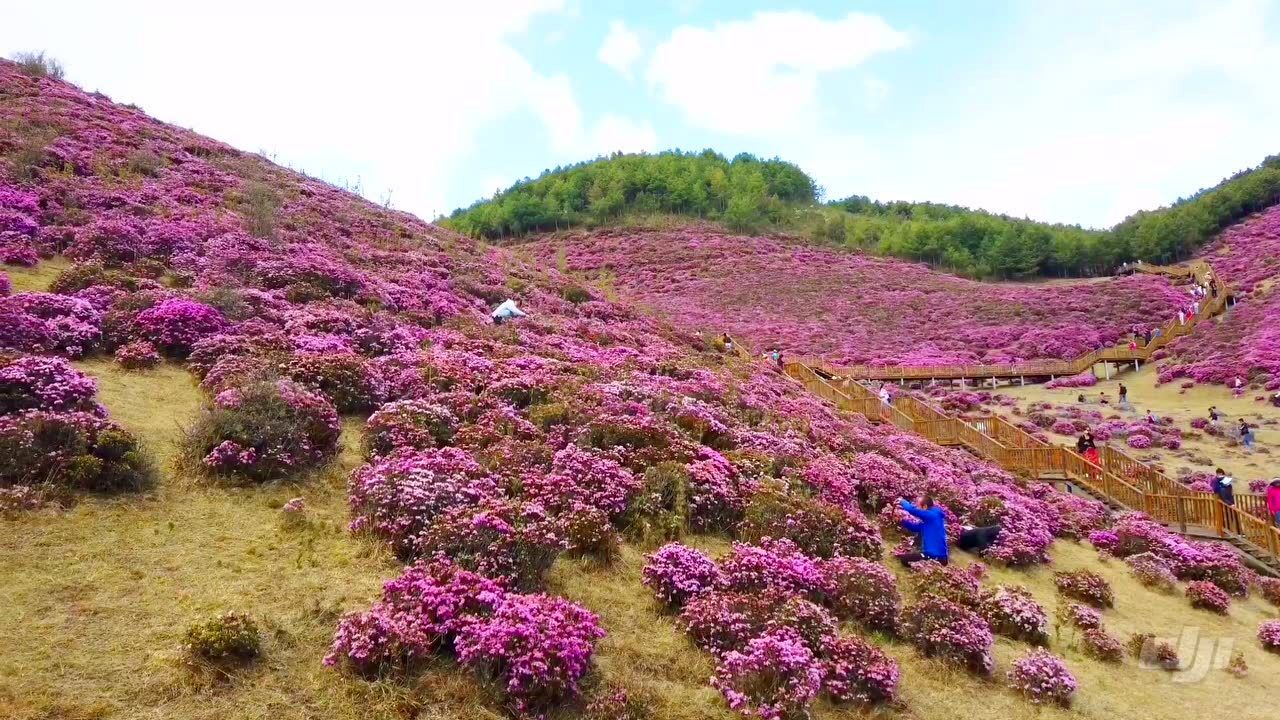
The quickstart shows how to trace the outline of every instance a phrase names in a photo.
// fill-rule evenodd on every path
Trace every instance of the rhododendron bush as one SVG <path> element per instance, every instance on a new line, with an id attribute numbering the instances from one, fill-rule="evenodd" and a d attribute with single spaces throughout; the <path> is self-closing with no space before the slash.
<path id="1" fill-rule="evenodd" d="M 609 271 L 626 295 L 659 309 L 685 327 L 727 331 L 757 348 L 782 347 L 796 354 L 818 356 L 837 364 L 861 363 L 923 365 L 1004 362 L 1041 358 L 1072 358 L 1119 339 L 1131 326 L 1171 318 L 1186 296 L 1158 277 L 1136 276 L 1099 283 L 1047 286 L 983 284 L 941 274 L 924 265 L 866 256 L 772 238 L 731 236 L 705 228 L 664 231 L 608 231 L 569 234 L 529 245 L 548 263 L 562 253 L 573 272 Z"/>
<path id="2" fill-rule="evenodd" d="M 59 359 L 113 351 L 123 365 L 146 366 L 162 353 L 198 377 L 209 406 L 193 421 L 184 447 L 188 465 L 232 482 L 272 482 L 322 467 L 338 455 L 341 413 L 365 413 L 363 462 L 347 479 L 352 531 L 389 546 L 410 567 L 385 587 L 380 601 L 339 621 L 328 663 L 362 676 L 415 671 L 435 655 L 452 656 L 498 689 L 515 712 L 537 714 L 577 695 L 605 629 L 588 609 L 546 594 L 550 569 L 564 553 L 613 560 L 624 536 L 650 553 L 640 580 L 654 595 L 654 623 L 666 612 L 717 665 L 714 683 L 730 704 L 760 715 L 804 713 L 816 697 L 875 705 L 897 698 L 898 666 L 873 644 L 841 634 L 840 621 L 912 642 L 922 651 L 990 676 L 992 630 L 1037 643 L 1044 628 L 1043 610 L 1015 587 L 982 593 L 978 576 L 959 569 L 921 571 L 938 588 L 905 604 L 881 554 L 899 538 L 897 499 L 931 494 L 944 510 L 953 536 L 965 525 L 1001 524 L 1003 533 L 983 558 L 1010 568 L 1045 563 L 1054 538 L 1078 538 L 1105 527 L 1103 506 L 1020 480 L 968 454 L 837 412 L 772 370 L 717 351 L 698 338 L 588 291 L 556 270 L 386 209 L 52 80 L 36 82 L 0 62 L 0 118 L 58 127 L 59 135 L 22 185 L 0 169 L 0 195 L 18 244 L 42 257 L 61 252 L 74 261 L 46 292 L 0 296 L 0 441 L 25 468 L 55 466 L 70 486 L 106 490 L 141 476 L 136 444 L 101 415 L 91 381 Z M 1065 290 L 989 289 L 906 265 L 804 250 L 761 239 L 759 261 L 792 267 L 778 281 L 815 269 L 814 259 L 831 259 L 841 285 L 832 302 L 846 303 L 848 272 L 901 279 L 865 283 L 867 299 L 901 322 L 841 322 L 845 335 L 816 329 L 853 361 L 883 338 L 887 357 L 989 359 L 1071 354 L 1112 338 L 1132 317 L 1164 313 L 1167 288 L 1146 277 Z M 270 223 L 243 216 L 246 194 L 262 191 L 227 168 L 245 167 L 278 200 Z M 1204 553 L 1175 563 L 1178 574 L 1225 583 L 1232 569 Z M 689 532 L 722 532 L 734 544 L 714 559 L 678 542 Z M 120 175 L 145 133 L 148 149 L 165 159 L 151 175 Z M 778 339 L 799 331 L 763 318 L 745 302 L 733 319 Z M 727 257 L 740 241 L 696 232 L 681 241 Z M 494 327 L 487 313 L 509 296 L 529 315 Z M 672 272 L 653 289 L 697 291 L 689 273 Z M 899 341 L 927 325 L 936 343 L 917 353 Z M 33 484 L 6 467 L 3 488 Z M 7 505 L 30 506 L 30 493 L 14 490 Z M 11 125 L 0 123 L 0 148 L 13 146 Z M 685 328 L 708 326 L 684 314 Z"/>
<path id="3" fill-rule="evenodd" d="M 1203 327 L 1197 327 L 1194 337 L 1180 340 L 1171 346 L 1171 359 L 1160 369 L 1159 378 L 1164 383 L 1184 376 L 1198 382 L 1230 384 L 1237 378 L 1274 388 L 1280 386 L 1280 294 L 1269 288 L 1274 278 L 1280 275 L 1280 206 L 1274 206 L 1240 223 L 1228 228 L 1201 253 L 1236 294 L 1238 303 L 1224 316 Z"/>

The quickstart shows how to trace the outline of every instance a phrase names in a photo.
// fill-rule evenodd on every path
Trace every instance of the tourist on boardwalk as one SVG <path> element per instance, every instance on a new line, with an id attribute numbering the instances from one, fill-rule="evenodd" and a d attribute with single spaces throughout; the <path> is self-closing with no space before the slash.
<path id="1" fill-rule="evenodd" d="M 1179 325 L 1186 325 L 1186 315 L 1185 311 L 1180 309 L 1178 312 L 1178 321 Z"/>
<path id="2" fill-rule="evenodd" d="M 1153 339 L 1153 330 L 1149 329 L 1143 334 L 1144 342 L 1144 347 L 1150 345 Z"/>
<path id="3" fill-rule="evenodd" d="M 1161 327 L 1155 327 L 1152 332 L 1152 336 L 1153 340 L 1160 338 L 1162 336 L 1163 332 Z"/>
<path id="4" fill-rule="evenodd" d="M 1278 527 L 1280 527 L 1280 478 L 1276 478 L 1271 481 L 1266 491 L 1266 501 L 1268 512 L 1274 523 Z"/>
<path id="5" fill-rule="evenodd" d="M 1077 440 L 1076 447 L 1079 454 L 1083 456 L 1086 461 L 1095 466 L 1100 466 L 1100 462 L 1099 453 L 1094 436 L 1090 430 L 1086 429 Z"/>
<path id="6" fill-rule="evenodd" d="M 778 348 L 774 348 L 767 355 L 775 365 L 779 371 L 783 370 L 784 363 L 782 351 Z"/>
<path id="7" fill-rule="evenodd" d="M 921 499 L 918 507 L 905 499 L 898 500 L 902 510 L 913 516 L 916 520 L 903 520 L 900 525 L 906 530 L 919 536 L 920 540 L 920 551 L 896 556 L 905 567 L 914 563 L 926 560 L 933 560 L 944 565 L 948 564 L 948 548 L 945 523 L 945 516 L 943 510 L 935 505 L 931 497 L 926 496 Z"/>
<path id="8" fill-rule="evenodd" d="M 1234 492 L 1233 487 L 1234 479 L 1230 476 L 1226 474 L 1222 468 L 1217 468 L 1215 472 L 1215 476 L 1212 487 L 1214 492 L 1221 501 L 1226 505 L 1230 507 L 1234 507 Z M 1235 520 L 1233 512 L 1229 511 L 1226 514 L 1226 526 L 1229 530 L 1235 528 L 1238 532 L 1238 524 Z"/>
<path id="9" fill-rule="evenodd" d="M 1092 433 L 1088 428 L 1078 437 L 1076 445 L 1078 453 L 1083 454 L 1090 449 L 1096 449 L 1096 442 Z"/>
<path id="10" fill-rule="evenodd" d="M 1247 450 L 1252 451 L 1255 443 L 1255 436 L 1252 428 L 1245 419 L 1241 418 L 1238 430 L 1241 442 Z"/>
<path id="11" fill-rule="evenodd" d="M 891 397 L 887 384 L 882 383 L 878 392 L 878 397 L 884 404 L 891 405 Z"/>

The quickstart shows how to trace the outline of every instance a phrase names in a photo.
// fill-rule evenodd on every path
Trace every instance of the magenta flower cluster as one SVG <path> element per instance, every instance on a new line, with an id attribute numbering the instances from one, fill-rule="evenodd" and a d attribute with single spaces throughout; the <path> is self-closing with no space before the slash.
<path id="1" fill-rule="evenodd" d="M 1010 687 L 1023 694 L 1034 704 L 1052 704 L 1064 707 L 1070 707 L 1074 694 L 1078 688 L 1078 682 L 1061 659 L 1042 649 L 1036 649 L 1014 661 L 1008 673 L 1008 680 Z"/>
<path id="2" fill-rule="evenodd" d="M 8 359 L 0 354 L 0 415 L 32 410 L 62 413 L 81 411 L 103 416 L 107 413 L 95 399 L 98 390 L 96 381 L 77 370 L 59 358 L 30 356 Z"/>
<path id="3" fill-rule="evenodd" d="M 994 286 L 945 275 L 923 265 L 825 249 L 777 238 L 731 236 L 706 228 L 676 230 L 579 234 L 533 243 L 532 250 L 549 263 L 562 253 L 572 271 L 589 273 L 609 268 L 625 296 L 657 308 L 680 325 L 693 328 L 722 328 L 755 347 L 781 347 L 795 354 L 819 356 L 837 364 L 894 364 L 917 365 L 996 363 L 1039 358 L 1072 358 L 1120 339 L 1132 326 L 1173 317 L 1187 295 L 1154 276 L 1135 276 L 1098 283 L 1043 287 Z"/>

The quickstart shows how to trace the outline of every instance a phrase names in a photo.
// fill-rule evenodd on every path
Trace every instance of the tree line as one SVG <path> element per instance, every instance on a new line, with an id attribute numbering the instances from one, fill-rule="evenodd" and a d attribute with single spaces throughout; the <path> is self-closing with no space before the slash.
<path id="1" fill-rule="evenodd" d="M 668 214 L 703 218 L 720 222 L 734 230 L 751 231 L 781 225 L 794 207 L 815 204 L 819 191 L 812 179 L 797 166 L 777 159 L 762 160 L 744 152 L 730 160 L 710 150 L 697 153 L 676 150 L 656 154 L 614 155 L 543 172 L 538 178 L 522 180 L 505 191 L 453 213 L 446 223 L 456 230 L 475 236 L 497 239 L 550 230 L 613 223 L 627 215 Z"/>
<path id="2" fill-rule="evenodd" d="M 697 153 L 674 151 L 656 154 L 614 155 L 547 171 L 535 179 L 525 179 L 491 198 L 454 212 L 446 223 L 463 233 L 495 240 L 551 230 L 616 223 L 630 217 L 664 214 L 713 220 L 735 231 L 778 231 L 802 234 L 815 241 L 924 262 L 973 277 L 1089 276 L 1110 273 L 1123 262 L 1137 260 L 1164 263 L 1183 261 L 1225 227 L 1248 215 L 1280 202 L 1280 156 L 1270 156 L 1261 163 L 1161 209 L 1137 212 L 1109 230 L 1092 230 L 1075 225 L 1051 224 L 952 205 L 923 202 L 881 202 L 859 195 L 820 204 L 821 188 L 796 165 L 777 159 L 763 160 L 743 153 L 730 160 L 710 150 Z"/>

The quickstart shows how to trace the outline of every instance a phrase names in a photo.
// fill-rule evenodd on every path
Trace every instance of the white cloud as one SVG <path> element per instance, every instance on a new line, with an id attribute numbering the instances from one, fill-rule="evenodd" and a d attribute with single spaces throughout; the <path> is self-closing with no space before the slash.
<path id="1" fill-rule="evenodd" d="M 858 66 L 874 55 L 907 46 L 910 38 L 877 16 L 853 12 L 838 20 L 824 20 L 808 12 L 759 12 L 749 20 L 719 23 L 709 29 L 685 25 L 677 28 L 655 50 L 647 70 L 647 80 L 663 99 L 681 109 L 689 123 L 710 130 L 741 135 L 763 135 L 817 124 L 819 116 L 818 92 L 820 75 Z"/>
<path id="2" fill-rule="evenodd" d="M 0 54 L 42 48 L 65 63 L 70 80 L 90 90 L 100 89 L 119 101 L 136 103 L 149 113 L 254 152 L 262 148 L 278 154 L 280 161 L 332 179 L 361 180 L 365 195 L 377 199 L 394 190 L 394 204 L 424 216 L 450 209 L 450 181 L 466 160 L 481 129 L 523 109 L 530 109 L 545 127 L 554 147 L 570 151 L 588 142 L 577 100 L 566 76 L 541 74 L 512 45 L 512 38 L 525 32 L 535 18 L 564 12 L 565 0 L 470 0 L 464 3 L 366 4 L 228 0 L 193 23 L 193 17 L 160 0 L 107 2 L 51 0 L 8 7 L 0 31 Z"/>
<path id="3" fill-rule="evenodd" d="M 623 21 L 615 20 L 610 23 L 610 28 L 597 54 L 599 60 L 626 78 L 631 79 L 633 66 L 643 53 L 643 49 L 638 35 L 627 27 Z"/>
<path id="4" fill-rule="evenodd" d="M 658 148 L 658 140 L 655 131 L 648 122 L 637 122 L 624 117 L 609 114 L 602 117 L 595 126 L 588 141 L 587 156 L 620 152 L 628 153 L 641 152 L 652 152 Z"/>

